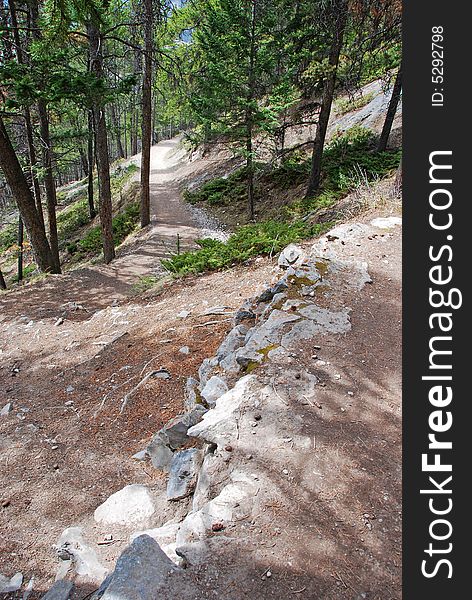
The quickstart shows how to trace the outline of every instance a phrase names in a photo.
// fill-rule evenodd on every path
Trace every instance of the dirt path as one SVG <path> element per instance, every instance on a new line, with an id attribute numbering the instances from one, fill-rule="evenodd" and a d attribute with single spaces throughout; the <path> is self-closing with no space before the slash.
<path id="1" fill-rule="evenodd" d="M 89 312 L 128 300 L 134 293 L 134 286 L 142 277 L 162 274 L 160 260 L 176 252 L 178 238 L 181 252 L 195 246 L 195 240 L 202 236 L 203 230 L 206 236 L 211 235 L 211 221 L 207 222 L 204 216 L 189 208 L 181 199 L 179 183 L 189 169 L 184 152 L 178 149 L 179 138 L 163 141 L 152 147 L 151 156 L 150 190 L 151 194 L 151 225 L 134 237 L 131 242 L 118 249 L 117 258 L 109 265 L 91 265 L 60 276 L 49 276 L 42 282 L 34 284 L 34 293 L 29 285 L 16 291 L 0 296 L 0 320 L 22 315 L 32 319 L 59 316 L 78 319 L 86 317 L 88 313 L 73 311 L 76 305 L 84 306 Z M 206 162 L 202 161 L 193 168 L 197 171 L 206 167 Z M 132 159 L 139 165 L 140 154 Z"/>

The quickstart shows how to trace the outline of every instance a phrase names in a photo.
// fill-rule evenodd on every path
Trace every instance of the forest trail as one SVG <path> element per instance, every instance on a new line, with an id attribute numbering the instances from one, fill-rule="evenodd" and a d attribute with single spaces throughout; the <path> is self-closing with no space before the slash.
<path id="1" fill-rule="evenodd" d="M 31 319 L 44 318 L 61 315 L 65 306 L 83 306 L 90 312 L 129 300 L 134 293 L 134 287 L 142 277 L 162 275 L 160 260 L 177 252 L 178 239 L 181 252 L 190 249 L 199 237 L 211 235 L 211 222 L 184 203 L 181 198 L 179 183 L 180 177 L 189 171 L 184 152 L 179 150 L 180 137 L 164 140 L 151 148 L 150 190 L 151 198 L 151 224 L 118 249 L 117 258 L 108 265 L 92 265 L 72 271 L 65 275 L 48 277 L 42 282 L 34 284 L 34 288 L 27 286 L 0 297 L 0 316 L 9 317 L 24 315 Z M 140 166 L 140 154 L 129 159 Z M 139 181 L 139 171 L 134 178 Z"/>

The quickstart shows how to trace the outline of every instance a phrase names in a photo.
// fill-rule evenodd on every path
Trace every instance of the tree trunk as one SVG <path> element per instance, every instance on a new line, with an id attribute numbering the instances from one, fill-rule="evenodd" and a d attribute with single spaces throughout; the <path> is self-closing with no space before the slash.
<path id="1" fill-rule="evenodd" d="M 333 11 L 335 20 L 334 25 L 334 36 L 330 50 L 328 63 L 330 68 L 324 84 L 320 114 L 319 115 L 315 138 L 313 149 L 311 169 L 307 191 L 305 197 L 310 197 L 314 195 L 319 188 L 321 179 L 321 168 L 323 151 L 333 98 L 334 94 L 339 58 L 343 42 L 344 34 L 347 18 L 347 0 L 334 0 L 333 5 Z"/>
<path id="2" fill-rule="evenodd" d="M 90 219 L 94 219 L 96 215 L 96 211 L 94 203 L 94 184 L 93 177 L 95 160 L 94 143 L 93 115 L 91 111 L 89 111 L 88 118 L 88 129 L 87 152 L 88 169 L 87 176 L 88 180 L 87 185 L 88 202 Z"/>
<path id="3" fill-rule="evenodd" d="M 44 272 L 54 271 L 53 261 L 50 247 L 41 221 L 36 208 L 35 199 L 33 195 L 10 140 L 2 118 L 0 117 L 0 165 L 17 204 L 24 223 L 28 233 L 39 269 Z"/>
<path id="4" fill-rule="evenodd" d="M 117 115 L 115 106 L 112 102 L 110 109 L 111 117 L 115 134 L 116 141 L 117 145 L 118 157 L 124 160 L 125 156 L 125 153 L 121 139 L 120 127 L 120 123 Z"/>
<path id="5" fill-rule="evenodd" d="M 95 141 L 100 203 L 99 211 L 102 234 L 103 250 L 105 263 L 110 263 L 115 257 L 112 223 L 112 198 L 111 193 L 107 130 L 105 114 L 105 107 L 95 102 L 92 108 L 95 132 Z M 90 45 L 90 51 L 91 71 L 99 80 L 104 78 L 103 67 L 103 38 L 100 31 L 93 20 L 87 26 Z"/>
<path id="6" fill-rule="evenodd" d="M 150 160 L 151 146 L 152 124 L 152 81 L 153 39 L 153 0 L 144 0 L 144 67 L 142 91 L 142 142 L 141 165 L 141 192 L 140 213 L 141 227 L 146 227 L 150 222 Z"/>
<path id="7" fill-rule="evenodd" d="M 49 229 L 49 238 L 50 246 L 53 258 L 53 265 L 55 274 L 61 272 L 60 266 L 57 229 L 56 212 L 57 201 L 55 184 L 52 166 L 52 150 L 49 131 L 49 119 L 46 104 L 43 99 L 38 99 L 38 112 L 40 120 L 40 130 L 42 141 L 42 150 L 44 174 L 44 182 L 45 186 Z"/>
<path id="8" fill-rule="evenodd" d="M 400 65 L 395 81 L 386 116 L 376 151 L 381 152 L 386 150 L 387 145 L 396 112 L 401 95 L 402 83 L 402 65 Z"/>
<path id="9" fill-rule="evenodd" d="M 257 0 L 253 0 L 251 4 L 250 39 L 250 46 L 248 70 L 248 91 L 247 106 L 245 115 L 246 135 L 246 151 L 247 155 L 246 159 L 247 181 L 248 211 L 249 219 L 254 220 L 255 213 L 254 208 L 254 169 L 253 146 L 252 140 L 253 134 L 253 130 L 254 112 L 253 108 L 255 81 L 254 72 L 256 53 L 256 42 L 255 38 L 256 18 L 256 10 Z"/>
<path id="10" fill-rule="evenodd" d="M 23 279 L 23 253 L 24 231 L 23 222 L 20 214 L 18 221 L 18 248 L 17 267 L 18 283 Z"/>
<path id="11" fill-rule="evenodd" d="M 38 215 L 44 225 L 44 220 L 41 201 L 41 193 L 39 181 L 35 171 L 36 163 L 37 165 L 36 154 L 34 144 L 33 131 L 30 108 L 27 105 L 24 110 L 25 127 L 27 139 L 31 175 L 31 179 L 33 187 Z M 9 0 L 9 4 L 12 28 L 13 28 L 13 36 L 16 47 L 17 64 L 25 64 L 24 55 L 19 32 L 16 8 L 14 0 Z"/>

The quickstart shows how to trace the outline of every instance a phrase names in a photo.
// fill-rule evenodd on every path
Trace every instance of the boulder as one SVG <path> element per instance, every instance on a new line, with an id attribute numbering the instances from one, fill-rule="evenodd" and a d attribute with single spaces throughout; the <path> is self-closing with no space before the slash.
<path id="1" fill-rule="evenodd" d="M 154 437 L 146 449 L 146 452 L 149 456 L 153 465 L 156 469 L 160 469 L 166 471 L 169 469 L 173 456 L 173 452 L 166 444 L 165 440 L 161 438 L 159 433 L 154 436 Z"/>
<path id="2" fill-rule="evenodd" d="M 169 597 L 168 591 L 172 589 L 174 597 L 192 597 L 190 587 L 177 589 L 177 585 L 186 586 L 180 575 L 183 571 L 173 563 L 163 551 L 157 542 L 148 535 L 140 535 L 126 548 L 118 559 L 114 572 L 106 579 L 94 596 L 94 600 L 101 598 L 105 600 L 154 600 Z"/>
<path id="3" fill-rule="evenodd" d="M 23 581 L 23 576 L 20 571 L 10 578 L 0 574 L 0 594 L 4 594 L 8 593 L 15 592 L 21 588 Z"/>
<path id="4" fill-rule="evenodd" d="M 200 381 L 200 389 L 203 389 L 207 382 L 211 373 L 214 369 L 214 368 L 218 366 L 218 361 L 217 357 L 213 357 L 208 359 L 208 358 L 203 361 L 199 368 L 198 373 L 198 377 Z"/>
<path id="5" fill-rule="evenodd" d="M 248 330 L 247 326 L 243 324 L 239 324 L 232 329 L 221 344 L 216 352 L 216 356 L 220 362 L 244 344 L 245 336 Z"/>
<path id="6" fill-rule="evenodd" d="M 191 448 L 175 453 L 169 471 L 169 476 L 167 488 L 167 499 L 171 501 L 180 500 L 190 495 L 194 491 L 200 466 L 202 462 L 202 451 L 196 448 Z"/>
<path id="7" fill-rule="evenodd" d="M 240 379 L 232 389 L 228 391 L 217 400 L 215 408 L 207 412 L 201 422 L 189 429 L 188 435 L 192 437 L 197 437 L 207 442 L 223 446 L 236 438 L 238 433 L 239 408 L 244 399 L 251 393 L 251 385 L 255 378 L 253 375 L 246 375 Z"/>
<path id="8" fill-rule="evenodd" d="M 198 423 L 203 417 L 207 409 L 202 404 L 197 404 L 188 412 L 177 416 L 168 422 L 157 434 L 159 437 L 170 449 L 175 450 L 179 448 L 187 442 L 188 440 L 187 432 L 189 428 Z"/>
<path id="9" fill-rule="evenodd" d="M 288 268 L 296 263 L 301 264 L 304 259 L 304 253 L 302 249 L 298 246 L 294 244 L 289 244 L 280 254 L 278 260 L 278 266 L 284 268 Z"/>
<path id="10" fill-rule="evenodd" d="M 73 567 L 78 576 L 83 580 L 98 583 L 105 577 L 107 571 L 100 562 L 94 548 L 85 541 L 80 527 L 69 527 L 63 531 L 55 547 L 58 557 L 61 561 L 55 578 L 63 578 L 68 571 L 69 567 Z"/>
<path id="11" fill-rule="evenodd" d="M 56 581 L 46 594 L 42 596 L 42 600 L 68 600 L 73 590 L 74 586 L 73 582 L 63 579 L 62 580 Z"/>
<path id="12" fill-rule="evenodd" d="M 228 388 L 226 382 L 218 376 L 212 376 L 208 381 L 202 390 L 201 394 L 204 399 L 210 407 L 214 406 L 218 398 L 228 391 Z"/>
<path id="13" fill-rule="evenodd" d="M 154 514 L 155 510 L 151 494 L 146 486 L 137 484 L 130 484 L 113 494 L 101 505 L 94 511 L 94 518 L 96 522 L 109 525 L 118 524 L 124 525 L 129 524 L 139 523 L 144 521 Z"/>

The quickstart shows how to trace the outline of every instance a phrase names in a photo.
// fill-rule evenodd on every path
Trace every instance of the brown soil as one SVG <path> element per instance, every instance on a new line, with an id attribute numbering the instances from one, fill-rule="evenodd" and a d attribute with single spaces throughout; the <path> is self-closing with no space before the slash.
<path id="1" fill-rule="evenodd" d="M 0 421 L 0 573 L 10 576 L 21 570 L 26 581 L 35 576 L 34 599 L 50 587 L 58 564 L 52 546 L 66 527 L 83 523 L 108 496 L 129 483 L 142 483 L 161 490 L 164 477 L 147 464 L 130 459 L 133 453 L 142 449 L 163 423 L 182 410 L 185 377 L 193 375 L 204 358 L 212 355 L 231 324 L 231 313 L 248 297 L 255 296 L 278 272 L 273 259 L 258 259 L 230 271 L 191 278 L 166 287 L 158 294 L 135 295 L 133 282 L 156 267 L 160 251 L 159 235 L 172 230 L 172 224 L 158 223 L 110 267 L 95 267 L 45 281 L 1 297 L 0 374 L 0 407 L 10 400 L 15 409 Z M 400 457 L 401 431 L 400 406 L 401 350 L 401 233 L 397 231 L 366 240 L 362 247 L 348 249 L 353 258 L 368 260 L 373 283 L 355 296 L 337 299 L 351 307 L 352 331 L 343 336 L 323 336 L 317 349 L 307 343 L 296 352 L 296 368 L 317 374 L 321 380 L 317 406 L 306 406 L 292 400 L 294 415 L 301 418 L 302 428 L 316 437 L 316 473 L 306 472 L 300 463 L 290 482 L 280 479 L 280 465 L 261 448 L 255 459 L 266 461 L 280 490 L 256 521 L 236 523 L 230 533 L 241 542 L 214 556 L 212 563 L 195 570 L 195 578 L 209 589 L 202 597 L 238 600 L 245 598 L 301 598 L 335 600 L 387 600 L 400 598 L 401 492 Z M 164 366 L 173 376 L 167 381 L 152 379 L 136 393 L 123 415 L 119 413 L 123 398 L 149 371 Z M 128 541 L 124 537 L 105 554 L 108 568 Z M 212 306 L 227 306 L 226 315 L 207 314 Z M 187 356 L 178 350 L 189 345 L 191 352 Z M 177 203 L 177 187 L 168 191 Z M 156 188 L 162 203 L 169 197 Z M 83 588 L 78 595 L 84 598 L 91 590 Z M 184 310 L 191 312 L 185 319 L 178 314 Z M 97 528 L 97 542 L 105 532 Z"/>

